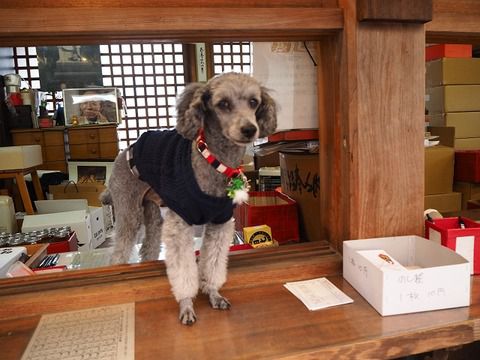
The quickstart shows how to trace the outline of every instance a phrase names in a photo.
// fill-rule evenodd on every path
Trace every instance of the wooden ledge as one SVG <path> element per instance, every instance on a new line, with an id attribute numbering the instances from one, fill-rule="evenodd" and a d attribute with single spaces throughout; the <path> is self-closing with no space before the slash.
<path id="1" fill-rule="evenodd" d="M 170 292 L 170 288 L 159 262 L 137 265 L 146 269 L 140 273 L 121 271 L 124 267 L 112 267 L 112 273 L 118 271 L 118 280 L 84 286 L 52 288 L 48 291 L 15 293 L 1 297 L 0 318 L 0 344 L 3 359 L 18 359 L 24 350 L 42 314 L 129 302 L 135 302 L 136 334 L 135 347 L 136 359 L 155 359 L 159 354 L 168 359 L 200 358 L 217 359 L 253 359 L 264 358 L 287 359 L 355 359 L 392 358 L 464 344 L 480 340 L 480 277 L 472 276 L 472 299 L 470 307 L 385 317 L 380 316 L 340 275 L 341 257 L 330 249 L 326 243 L 310 243 L 231 255 L 229 279 L 222 292 L 232 303 L 231 311 L 220 311 L 211 309 L 205 296 L 200 294 L 194 302 L 199 321 L 191 328 L 180 324 L 177 317 L 178 307 Z M 311 312 L 294 296 L 284 288 L 283 282 L 326 276 L 339 288 L 353 299 L 354 303 Z M 79 270 L 77 281 L 82 281 Z"/>
<path id="2" fill-rule="evenodd" d="M 387 359 L 469 343 L 480 339 L 480 278 L 472 277 L 472 305 L 468 307 L 396 316 L 382 317 L 339 275 L 327 277 L 338 287 L 353 299 L 354 303 L 317 311 L 310 311 L 279 282 L 262 285 L 258 285 L 245 274 L 252 282 L 251 286 L 224 290 L 224 294 L 232 302 L 232 309 L 228 311 L 212 310 L 205 296 L 199 295 L 195 302 L 198 321 L 193 327 L 182 326 L 177 319 L 178 306 L 172 297 L 156 298 L 135 302 L 135 356 L 137 360 L 158 358 L 158 354 L 167 359 L 183 359 L 187 358 L 212 359 Z M 0 320 L 0 347 L 2 351 L 2 359 L 19 359 L 39 321 L 40 315 L 23 314 L 15 319 Z M 105 304 L 128 302 L 127 297 L 117 298 L 117 287 L 112 287 Z M 82 301 L 84 307 L 95 305 L 97 296 L 86 294 Z M 43 304 L 43 313 L 52 310 Z M 11 307 L 9 303 L 2 303 L 2 307 Z M 76 303 L 70 303 L 70 309 L 75 308 Z M 72 301 L 67 296 L 62 301 Z"/>
<path id="3" fill-rule="evenodd" d="M 16 317 L 20 314 L 30 315 L 95 306 L 132 301 L 141 301 L 162 298 L 173 299 L 163 262 L 156 261 L 147 263 L 113 266 L 95 269 L 79 270 L 63 273 L 57 273 L 11 279 L 1 279 L 0 284 L 0 319 Z M 232 289 L 318 277 L 339 274 L 342 266 L 342 257 L 330 248 L 327 242 L 318 242 L 287 245 L 278 248 L 242 251 L 230 253 L 228 280 L 223 289 Z"/>

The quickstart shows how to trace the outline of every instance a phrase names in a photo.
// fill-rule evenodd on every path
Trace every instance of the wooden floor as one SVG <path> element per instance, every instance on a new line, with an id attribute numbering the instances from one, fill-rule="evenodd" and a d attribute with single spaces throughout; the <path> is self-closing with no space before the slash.
<path id="1" fill-rule="evenodd" d="M 231 280 L 223 293 L 232 301 L 232 309 L 228 311 L 212 310 L 204 296 L 199 296 L 196 301 L 198 321 L 193 327 L 182 326 L 177 319 L 177 305 L 171 295 L 143 297 L 135 293 L 140 289 L 128 281 L 112 286 L 105 284 L 96 287 L 97 294 L 111 292 L 110 298 L 92 296 L 86 288 L 85 293 L 89 297 L 78 301 L 74 308 L 103 305 L 110 303 L 135 301 L 136 324 L 135 329 L 135 359 L 360 359 L 380 359 L 393 358 L 471 342 L 480 339 L 480 277 L 472 276 L 472 305 L 468 307 L 396 316 L 382 317 L 339 275 L 326 276 L 339 288 L 354 299 L 354 303 L 323 310 L 311 312 L 295 297 L 283 287 L 283 280 L 270 277 L 270 281 L 261 278 L 259 270 L 263 265 L 240 266 L 240 262 L 231 266 Z M 27 310 L 26 315 L 7 318 L 5 312 L 0 323 L 0 356 L 2 360 L 19 359 L 25 348 L 40 318 L 40 314 Z M 12 295 L 4 305 L 18 311 L 13 300 L 26 301 L 24 295 Z M 52 312 L 61 310 L 62 306 L 54 309 L 45 302 L 35 311 Z M 116 296 L 123 287 L 129 288 L 129 295 Z M 62 289 L 66 300 L 73 301 L 67 294 L 77 291 Z M 155 288 L 157 280 L 142 280 L 148 282 Z M 295 268 L 291 266 L 283 270 L 299 271 L 300 267 Z M 277 261 L 276 266 L 281 269 L 283 261 Z M 311 260 L 307 260 L 306 268 L 310 269 Z"/>

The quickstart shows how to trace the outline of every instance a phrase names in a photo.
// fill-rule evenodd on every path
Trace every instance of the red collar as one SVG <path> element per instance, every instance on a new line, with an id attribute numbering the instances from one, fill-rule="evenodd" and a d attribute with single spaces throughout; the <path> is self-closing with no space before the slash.
<path id="1" fill-rule="evenodd" d="M 201 155 L 205 158 L 210 165 L 215 168 L 218 172 L 223 174 L 229 178 L 233 178 L 238 176 L 238 175 L 242 174 L 241 167 L 236 168 L 232 168 L 226 165 L 221 162 L 209 151 L 204 135 L 204 129 L 200 128 L 198 135 L 196 139 L 196 145 L 197 149 Z"/>

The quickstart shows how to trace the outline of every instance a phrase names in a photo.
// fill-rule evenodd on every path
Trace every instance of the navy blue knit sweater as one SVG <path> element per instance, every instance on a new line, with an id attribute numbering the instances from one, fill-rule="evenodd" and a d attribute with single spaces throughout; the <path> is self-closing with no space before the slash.
<path id="1" fill-rule="evenodd" d="M 234 205 L 231 199 L 226 196 L 222 197 L 215 197 L 202 192 L 195 178 L 191 164 L 191 149 L 192 141 L 185 139 L 175 129 L 167 131 L 149 131 L 143 134 L 133 146 L 133 161 L 140 175 L 140 179 L 149 184 L 160 196 L 167 206 L 178 214 L 189 224 L 199 225 L 209 223 L 221 224 L 232 218 Z"/>

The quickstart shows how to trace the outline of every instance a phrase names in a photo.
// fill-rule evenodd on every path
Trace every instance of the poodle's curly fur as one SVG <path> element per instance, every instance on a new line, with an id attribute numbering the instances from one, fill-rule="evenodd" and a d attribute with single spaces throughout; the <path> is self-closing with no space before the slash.
<path id="1" fill-rule="evenodd" d="M 162 218 L 159 206 L 144 196 L 148 191 L 152 192 L 150 185 L 140 180 L 131 172 L 126 157 L 126 150 L 117 155 L 107 189 L 101 196 L 103 203 L 112 203 L 115 213 L 114 249 L 112 260 L 113 264 L 124 263 L 128 261 L 142 224 L 145 225 L 145 233 L 140 252 L 142 261 L 154 260 L 158 259 L 161 240 L 165 244 L 167 273 L 175 298 L 179 304 L 179 319 L 184 324 L 192 324 L 197 320 L 192 303 L 199 289 L 208 296 L 211 306 L 216 309 L 228 309 L 231 303 L 218 292 L 226 280 L 229 245 L 234 235 L 234 224 L 232 219 L 222 224 L 205 224 L 203 242 L 198 262 L 193 247 L 194 228 L 186 223 L 181 217 L 171 210 L 167 210 Z M 276 130 L 276 104 L 266 90 L 253 77 L 243 74 L 229 73 L 214 77 L 205 84 L 199 83 L 188 84 L 177 100 L 177 132 L 187 139 L 194 140 L 198 132 L 200 128 L 204 129 L 205 139 L 212 154 L 225 164 L 235 168 L 241 164 L 247 145 L 259 137 L 265 137 Z M 191 161 L 196 181 L 203 192 L 209 195 L 219 197 L 225 196 L 228 179 L 211 167 L 196 149 L 194 141 L 192 141 Z"/>

